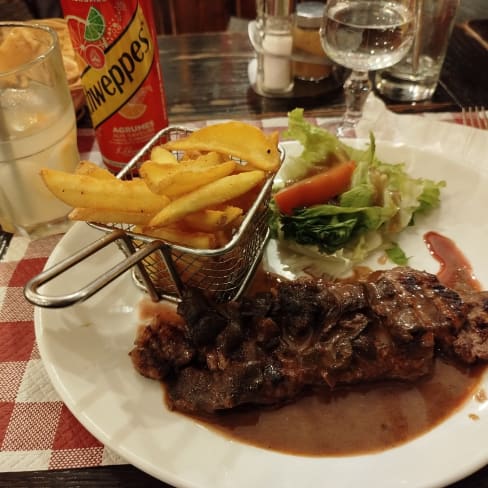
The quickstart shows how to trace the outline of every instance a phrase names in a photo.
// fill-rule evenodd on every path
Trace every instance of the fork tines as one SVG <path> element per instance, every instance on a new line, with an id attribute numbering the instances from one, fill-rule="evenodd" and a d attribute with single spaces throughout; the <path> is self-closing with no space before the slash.
<path id="1" fill-rule="evenodd" d="M 476 106 L 474 107 L 462 108 L 462 120 L 463 124 L 469 126 L 480 129 L 488 130 L 488 114 L 483 106 L 480 107 Z"/>

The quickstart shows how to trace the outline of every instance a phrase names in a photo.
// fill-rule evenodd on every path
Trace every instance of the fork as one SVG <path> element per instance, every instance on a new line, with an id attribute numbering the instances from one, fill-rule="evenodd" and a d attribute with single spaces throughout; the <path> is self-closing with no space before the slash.
<path id="1" fill-rule="evenodd" d="M 488 130 L 488 116 L 486 111 L 483 106 L 480 107 L 476 106 L 474 107 L 462 108 L 462 121 L 463 125 L 465 125 L 480 129 Z"/>

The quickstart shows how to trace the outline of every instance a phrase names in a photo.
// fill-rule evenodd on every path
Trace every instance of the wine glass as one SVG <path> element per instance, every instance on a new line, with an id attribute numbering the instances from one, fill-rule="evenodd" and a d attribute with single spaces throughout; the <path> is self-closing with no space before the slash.
<path id="1" fill-rule="evenodd" d="M 397 63 L 405 56 L 413 41 L 414 27 L 415 0 L 327 0 L 324 10 L 320 34 L 323 49 L 330 59 L 343 66 L 352 70 L 344 85 L 346 108 L 344 116 L 337 130 L 337 135 L 343 137 L 354 137 L 355 126 L 361 117 L 363 104 L 371 88 L 368 71 L 385 68 Z"/>

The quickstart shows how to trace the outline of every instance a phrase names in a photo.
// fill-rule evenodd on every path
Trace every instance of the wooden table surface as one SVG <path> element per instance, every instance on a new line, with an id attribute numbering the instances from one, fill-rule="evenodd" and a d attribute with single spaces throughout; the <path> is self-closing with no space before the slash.
<path id="1" fill-rule="evenodd" d="M 247 71 L 248 63 L 253 55 L 246 33 L 219 33 L 214 34 L 191 34 L 159 38 L 160 52 L 164 75 L 170 122 L 175 123 L 207 118 L 251 118 L 281 115 L 298 106 L 303 107 L 312 114 L 322 116 L 340 114 L 344 108 L 341 87 L 324 87 L 324 94 L 286 99 L 269 99 L 256 95 L 249 85 Z M 488 105 L 488 54 L 475 42 L 466 36 L 460 27 L 456 27 L 452 36 L 439 87 L 431 101 L 414 104 L 391 104 L 391 108 L 397 112 L 450 111 L 460 110 L 462 106 L 475 105 Z M 13 473 L 0 473 L 0 488 L 90 487 L 102 488 L 123 487 L 169 487 L 163 483 L 129 465 L 54 471 L 45 471 Z M 488 0 L 462 0 L 457 22 L 473 18 L 488 18 Z M 450 486 L 450 488 L 488 488 L 488 466 L 469 477 Z"/>

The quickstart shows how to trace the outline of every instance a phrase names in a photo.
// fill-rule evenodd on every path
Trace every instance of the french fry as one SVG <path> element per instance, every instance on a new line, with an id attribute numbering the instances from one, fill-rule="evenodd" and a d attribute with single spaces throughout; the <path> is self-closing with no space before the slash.
<path id="1" fill-rule="evenodd" d="M 202 232 L 185 230 L 174 227 L 168 227 L 152 228 L 142 227 L 139 231 L 145 235 L 181 245 L 187 247 L 199 249 L 215 249 L 217 241 L 215 234 Z"/>
<path id="2" fill-rule="evenodd" d="M 149 223 L 149 227 L 161 227 L 177 221 L 189 214 L 220 204 L 245 193 L 263 181 L 265 177 L 265 172 L 258 170 L 228 176 L 221 178 L 180 197 L 172 201 L 153 217 Z"/>
<path id="3" fill-rule="evenodd" d="M 178 163 L 176 156 L 170 151 L 169 151 L 162 146 L 156 146 L 151 149 L 150 160 L 159 163 Z"/>
<path id="4" fill-rule="evenodd" d="M 183 220 L 185 224 L 196 230 L 207 232 L 215 232 L 228 226 L 244 213 L 241 208 L 232 206 L 227 206 L 222 210 L 205 209 L 195 213 L 186 216 Z"/>
<path id="5" fill-rule="evenodd" d="M 228 161 L 218 165 L 207 168 L 196 172 L 193 170 L 182 171 L 172 183 L 166 187 L 163 193 L 171 199 L 176 198 L 184 194 L 192 191 L 212 182 L 232 174 L 234 171 L 236 163 L 232 161 Z"/>
<path id="6" fill-rule="evenodd" d="M 182 166 L 177 169 L 171 169 L 167 171 L 162 168 L 158 168 L 158 163 L 147 162 L 142 165 L 140 169 L 140 173 L 147 185 L 154 193 L 163 194 L 171 198 L 177 197 L 225 176 L 232 174 L 236 163 L 229 161 L 218 165 L 202 168 L 196 165 L 192 165 Z"/>
<path id="7" fill-rule="evenodd" d="M 184 150 L 181 160 L 195 160 L 202 156 L 203 155 L 207 154 L 206 153 L 196 150 L 186 150 L 185 152 Z"/>
<path id="8" fill-rule="evenodd" d="M 165 194 L 164 189 L 176 181 L 180 182 L 176 187 L 176 191 L 171 192 L 172 196 L 186 192 L 201 185 L 197 185 L 190 183 L 187 190 L 183 182 L 187 175 L 179 173 L 186 170 L 191 172 L 196 171 L 203 171 L 208 168 L 215 166 L 229 159 L 224 159 L 223 155 L 214 152 L 210 152 L 199 156 L 195 159 L 183 159 L 178 162 L 175 157 L 173 162 L 172 160 L 164 161 L 164 155 L 158 161 L 150 160 L 144 162 L 141 166 L 140 173 L 152 191 L 159 194 Z M 202 180 L 202 185 L 212 180 L 209 174 L 207 177 Z M 160 152 L 172 154 L 161 146 L 158 146 Z M 221 170 L 224 176 L 227 174 L 227 170 Z"/>
<path id="9" fill-rule="evenodd" d="M 143 163 L 139 169 L 139 174 L 149 188 L 155 193 L 159 193 L 159 181 L 163 179 L 173 179 L 177 173 L 181 170 L 179 163 L 159 163 L 148 160 Z"/>
<path id="10" fill-rule="evenodd" d="M 243 214 L 247 213 L 258 197 L 260 190 L 261 192 L 261 187 L 255 186 L 247 192 L 232 199 L 226 202 L 227 205 L 238 207 L 243 209 Z"/>
<path id="11" fill-rule="evenodd" d="M 81 208 L 77 207 L 72 210 L 69 215 L 69 220 L 83 221 L 87 221 L 103 223 L 119 223 L 141 225 L 146 225 L 155 214 L 149 214 L 145 212 L 135 212 L 102 208 Z"/>
<path id="12" fill-rule="evenodd" d="M 197 160 L 192 160 L 182 161 L 178 163 L 156 163 L 150 160 L 144 162 L 139 169 L 141 175 L 151 189 L 156 193 L 162 192 L 162 189 L 170 184 L 177 178 L 181 178 L 180 172 L 188 170 L 203 171 L 216 165 L 211 159 L 199 159 Z"/>
<path id="13" fill-rule="evenodd" d="M 90 161 L 84 160 L 80 161 L 75 170 L 75 174 L 90 176 L 101 179 L 110 179 L 114 180 L 116 177 L 106 169 L 102 168 L 96 164 Z"/>
<path id="14" fill-rule="evenodd" d="M 40 173 L 45 185 L 56 197 L 70 206 L 84 208 L 102 208 L 114 210 L 120 210 L 150 214 L 156 213 L 169 203 L 169 199 L 161 195 L 157 195 L 150 191 L 142 179 L 123 181 L 116 179 L 101 179 L 90 176 L 73 174 L 47 168 L 43 168 Z"/>
<path id="15" fill-rule="evenodd" d="M 175 157 L 174 161 L 157 161 L 160 171 L 165 170 L 169 171 L 174 170 L 180 170 L 187 167 L 203 169 L 208 168 L 229 160 L 229 158 L 224 158 L 224 156 L 215 152 L 210 152 L 202 155 L 199 155 L 193 159 L 183 157 L 179 162 Z M 153 160 L 148 160 L 143 164 L 155 163 Z M 158 167 L 154 164 L 152 166 Z"/>
<path id="16" fill-rule="evenodd" d="M 189 153 L 185 153 L 181 159 L 180 164 L 191 164 L 200 163 L 204 165 L 208 164 L 209 166 L 218 164 L 229 160 L 229 157 L 223 154 L 214 151 L 210 151 L 210 152 L 202 154 L 196 153 L 193 154 Z"/>
<path id="17" fill-rule="evenodd" d="M 203 154 L 199 152 L 192 152 L 183 154 L 183 156 L 179 162 L 177 158 L 173 153 L 162 146 L 156 146 L 151 151 L 149 160 L 156 163 L 168 165 L 189 164 L 201 163 L 208 166 L 221 163 L 229 159 L 223 155 L 213 151 Z"/>
<path id="18" fill-rule="evenodd" d="M 244 162 L 245 163 L 236 163 L 236 166 L 235 173 L 243 172 L 252 171 L 256 169 L 256 167 L 251 165 Z"/>
<path id="19" fill-rule="evenodd" d="M 267 135 L 256 127 L 238 122 L 229 122 L 200 129 L 183 138 L 152 148 L 149 159 L 139 167 L 140 177 L 122 181 L 107 170 L 90 161 L 81 161 L 74 173 L 70 173 L 43 168 L 40 174 L 46 186 L 56 197 L 72 207 L 69 219 L 115 224 L 127 224 L 145 235 L 195 249 L 215 249 L 228 243 L 257 196 L 267 172 L 273 172 L 279 167 L 278 134 Z M 200 261 L 191 273 L 198 272 L 201 266 Z M 190 271 L 185 268 L 180 271 L 186 275 Z"/>
<path id="20" fill-rule="evenodd" d="M 188 151 L 192 150 L 205 151 L 216 151 L 220 153 L 239 158 L 256 168 L 266 171 L 276 171 L 280 165 L 280 155 L 278 149 L 278 132 L 267 135 L 257 127 L 245 123 L 234 121 L 204 127 L 191 133 L 187 137 L 165 143 L 164 147 L 169 150 Z"/>
<path id="21" fill-rule="evenodd" d="M 220 248 L 223 247 L 229 242 L 232 235 L 228 230 L 220 230 L 215 233 L 216 243 L 216 248 Z"/>

